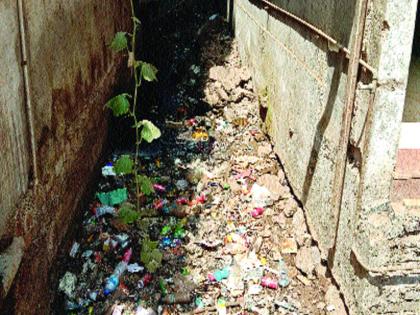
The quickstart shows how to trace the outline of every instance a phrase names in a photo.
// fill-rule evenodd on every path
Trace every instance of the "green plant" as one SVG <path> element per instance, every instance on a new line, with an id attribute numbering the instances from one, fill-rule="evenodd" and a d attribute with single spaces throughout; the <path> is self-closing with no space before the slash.
<path id="1" fill-rule="evenodd" d="M 159 249 L 157 248 L 159 243 L 158 241 L 152 241 L 148 239 L 144 239 L 142 243 L 141 255 L 140 256 L 141 261 L 147 269 L 150 272 L 154 273 L 161 265 L 163 256 Z"/>
<path id="2" fill-rule="evenodd" d="M 139 212 L 135 210 L 135 206 L 129 203 L 124 203 L 120 208 L 118 215 L 122 223 L 127 224 L 132 224 L 138 220 L 140 216 Z"/>
<path id="3" fill-rule="evenodd" d="M 112 98 L 107 102 L 105 106 L 110 109 L 115 117 L 129 116 L 133 119 L 136 138 L 135 139 L 135 149 L 134 160 L 128 155 L 121 156 L 115 163 L 115 172 L 120 175 L 126 175 L 130 174 L 134 175 L 134 180 L 136 187 L 136 209 L 139 210 L 140 206 L 140 192 L 149 195 L 154 192 L 151 180 L 144 175 L 139 175 L 139 154 L 140 146 L 143 140 L 149 143 L 161 136 L 161 132 L 151 121 L 145 120 L 140 120 L 137 115 L 138 105 L 138 93 L 143 80 L 150 82 L 157 81 L 157 69 L 152 64 L 136 59 L 137 54 L 136 49 L 136 38 L 141 23 L 135 14 L 134 0 L 130 0 L 132 19 L 132 33 L 120 32 L 116 33 L 110 45 L 111 49 L 116 52 L 120 52 L 127 51 L 128 57 L 128 65 L 132 68 L 134 80 L 133 94 L 123 93 Z"/>

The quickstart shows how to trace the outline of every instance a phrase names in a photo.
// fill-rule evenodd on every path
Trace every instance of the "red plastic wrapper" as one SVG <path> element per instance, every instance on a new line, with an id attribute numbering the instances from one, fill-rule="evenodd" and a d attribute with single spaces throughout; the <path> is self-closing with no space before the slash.
<path id="1" fill-rule="evenodd" d="M 261 280 L 261 286 L 276 290 L 279 287 L 278 284 L 277 280 L 267 277 L 263 277 Z"/>
<path id="2" fill-rule="evenodd" d="M 250 213 L 253 218 L 257 218 L 261 216 L 264 212 L 264 208 L 259 207 L 257 208 L 256 208 L 250 212 Z"/>

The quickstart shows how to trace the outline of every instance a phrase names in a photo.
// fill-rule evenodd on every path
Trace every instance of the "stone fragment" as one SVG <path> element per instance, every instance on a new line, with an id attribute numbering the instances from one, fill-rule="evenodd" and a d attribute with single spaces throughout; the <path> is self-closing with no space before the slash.
<path id="1" fill-rule="evenodd" d="M 293 199 L 288 199 L 284 204 L 284 210 L 283 210 L 286 217 L 290 218 L 294 215 L 297 210 L 298 206 L 295 200 Z"/>
<path id="2" fill-rule="evenodd" d="M 296 212 L 293 217 L 292 224 L 295 235 L 296 240 L 299 246 L 302 247 L 305 245 L 310 246 L 311 242 L 311 237 L 307 230 L 306 223 L 303 211 L 301 208 L 298 208 Z"/>
<path id="3" fill-rule="evenodd" d="M 272 147 L 270 143 L 265 143 L 258 146 L 257 153 L 259 157 L 265 157 L 270 155 L 272 151 Z M 279 181 L 281 182 L 281 180 L 279 177 Z"/>
<path id="4" fill-rule="evenodd" d="M 266 188 L 270 191 L 272 199 L 276 201 L 280 199 L 280 198 L 285 192 L 284 186 L 281 185 L 279 179 L 276 175 L 268 174 L 264 174 L 258 179 L 257 183 L 262 186 Z"/>
<path id="5" fill-rule="evenodd" d="M 334 285 L 330 285 L 327 290 L 327 291 L 325 295 L 325 300 L 327 304 L 326 309 L 329 313 L 327 314 L 336 315 L 340 315 L 347 314 L 345 306 L 343 301 L 340 296 L 340 294 L 338 290 Z"/>
<path id="6" fill-rule="evenodd" d="M 298 269 L 310 278 L 313 278 L 317 265 L 321 263 L 321 258 L 320 253 L 317 247 L 313 246 L 311 247 L 303 247 L 299 249 L 295 258 L 295 264 Z"/>

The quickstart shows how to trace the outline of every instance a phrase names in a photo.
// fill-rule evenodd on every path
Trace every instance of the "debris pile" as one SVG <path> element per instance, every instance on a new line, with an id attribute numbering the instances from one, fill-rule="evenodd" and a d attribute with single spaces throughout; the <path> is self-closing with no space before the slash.
<path id="1" fill-rule="evenodd" d="M 113 165 L 120 155 L 116 153 L 102 169 L 102 177 L 95 199 L 85 213 L 82 231 L 70 249 L 58 288 L 63 300 L 63 307 L 68 314 L 134 314 L 138 315 L 171 314 L 324 314 L 331 305 L 324 302 L 324 296 L 329 284 L 319 251 L 314 246 L 306 228 L 302 210 L 294 199 L 268 139 L 261 130 L 258 99 L 254 91 L 250 74 L 240 63 L 236 46 L 226 33 L 212 33 L 206 43 L 206 49 L 201 56 L 201 63 L 191 65 L 189 72 L 177 87 L 178 110 L 162 124 L 163 135 L 158 145 L 142 152 L 141 159 L 144 174 L 153 179 L 148 193 L 140 196 L 140 209 L 136 209 L 137 200 L 131 176 L 117 176 Z M 210 106 L 210 110 L 201 116 L 193 114 L 202 103 Z M 204 91 L 200 99 L 197 92 L 201 83 Z"/>

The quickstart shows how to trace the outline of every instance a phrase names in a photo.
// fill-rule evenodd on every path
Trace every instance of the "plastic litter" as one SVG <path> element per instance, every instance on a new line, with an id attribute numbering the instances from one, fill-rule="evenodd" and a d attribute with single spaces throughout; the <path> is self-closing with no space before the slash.
<path id="1" fill-rule="evenodd" d="M 184 191 L 188 188 L 189 184 L 188 181 L 184 180 L 179 180 L 175 183 L 175 187 L 176 186 L 178 190 L 183 191 Z"/>
<path id="2" fill-rule="evenodd" d="M 277 280 L 272 279 L 267 277 L 263 277 L 261 280 L 261 286 L 276 290 L 279 286 Z"/>
<path id="3" fill-rule="evenodd" d="M 101 192 L 97 193 L 97 196 L 100 201 L 103 205 L 112 206 L 119 204 L 127 200 L 128 196 L 128 193 L 126 188 L 118 188 L 120 189 L 113 190 L 109 192 Z"/>
<path id="4" fill-rule="evenodd" d="M 252 203 L 255 208 L 263 208 L 272 204 L 271 195 L 270 191 L 266 188 L 255 183 L 254 183 L 251 189 Z"/>
<path id="5" fill-rule="evenodd" d="M 255 209 L 250 212 L 252 213 L 250 213 L 253 218 L 257 218 L 261 216 L 264 212 L 264 208 L 260 207 L 259 207 L 255 208 Z"/>
<path id="6" fill-rule="evenodd" d="M 166 191 L 166 190 L 165 186 L 158 184 L 153 184 L 153 187 L 155 191 L 160 192 L 162 193 Z"/>
<path id="7" fill-rule="evenodd" d="M 115 208 L 110 206 L 101 206 L 103 207 L 98 207 L 95 209 L 95 213 L 96 217 L 100 217 L 106 215 L 106 214 L 115 215 L 116 213 Z"/>
<path id="8" fill-rule="evenodd" d="M 75 293 L 77 280 L 77 276 L 70 272 L 66 272 L 64 276 L 61 279 L 59 285 L 59 290 L 63 292 L 67 297 L 71 299 L 75 297 Z"/>
<path id="9" fill-rule="evenodd" d="M 128 263 L 131 258 L 132 253 L 132 249 L 128 249 L 125 253 L 122 261 L 117 265 L 112 274 L 109 278 L 107 278 L 104 288 L 104 294 L 105 296 L 110 294 L 115 291 L 119 284 L 119 280 L 121 276 L 127 269 Z"/>
<path id="10" fill-rule="evenodd" d="M 133 263 L 135 264 L 131 264 L 127 265 L 127 271 L 130 273 L 135 273 L 142 272 L 144 269 L 145 268 L 141 266 L 137 263 Z"/>
<path id="11" fill-rule="evenodd" d="M 153 279 L 153 276 L 151 274 L 147 273 L 146 273 L 143 278 L 144 279 L 139 280 L 138 284 L 137 285 L 138 288 L 141 289 L 145 288 Z"/>
<path id="12" fill-rule="evenodd" d="M 216 308 L 219 315 L 225 315 L 227 314 L 226 301 L 224 299 L 220 298 L 217 301 Z"/>
<path id="13" fill-rule="evenodd" d="M 229 267 L 225 267 L 225 268 L 218 270 L 216 270 L 213 274 L 209 274 L 207 278 L 211 281 L 215 281 L 219 282 L 223 280 L 228 278 L 230 274 L 230 269 Z"/>
<path id="14" fill-rule="evenodd" d="M 80 247 L 80 244 L 78 242 L 74 242 L 70 251 L 69 255 L 70 257 L 75 258 Z"/>
<path id="15" fill-rule="evenodd" d="M 169 294 L 167 295 L 162 298 L 162 302 L 166 304 L 186 304 L 191 303 L 192 299 L 192 295 L 190 293 L 182 292 L 177 292 L 179 293 L 175 293 Z"/>
<path id="16" fill-rule="evenodd" d="M 288 272 L 286 264 L 282 258 L 279 262 L 279 282 L 278 280 L 279 285 L 283 288 L 287 287 L 290 283 L 290 280 L 288 276 Z"/>
<path id="17" fill-rule="evenodd" d="M 151 308 L 147 308 L 147 309 L 140 305 L 136 308 L 136 310 L 135 315 L 157 315 L 157 313 Z"/>
<path id="18" fill-rule="evenodd" d="M 116 176 L 116 174 L 114 170 L 114 168 L 112 164 L 108 164 L 110 165 L 107 165 L 103 167 L 102 168 L 102 175 L 105 176 Z"/>

